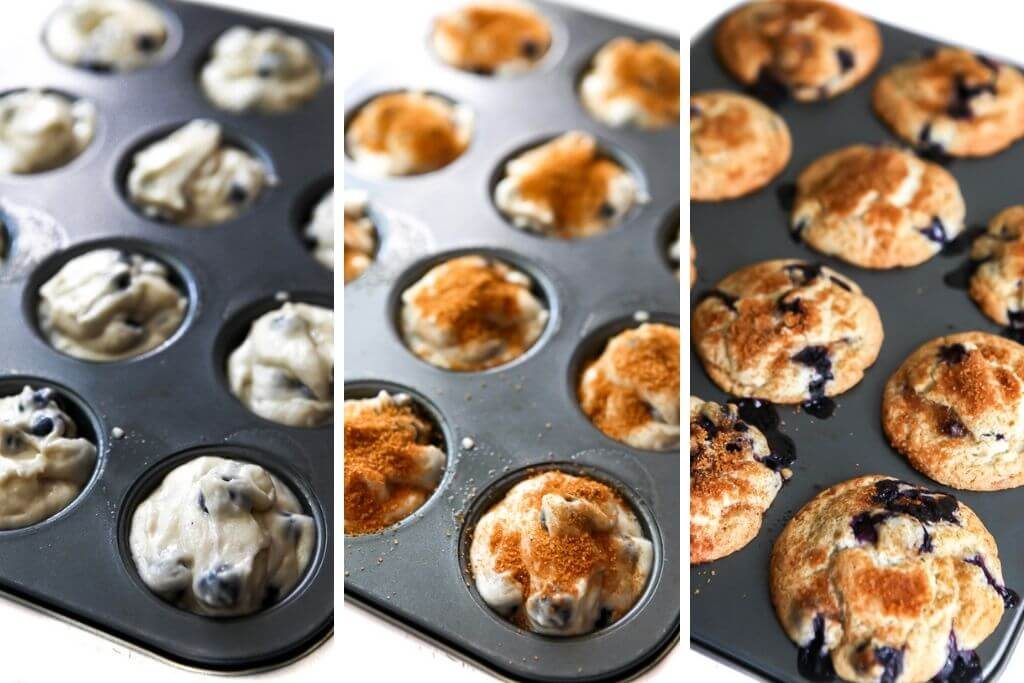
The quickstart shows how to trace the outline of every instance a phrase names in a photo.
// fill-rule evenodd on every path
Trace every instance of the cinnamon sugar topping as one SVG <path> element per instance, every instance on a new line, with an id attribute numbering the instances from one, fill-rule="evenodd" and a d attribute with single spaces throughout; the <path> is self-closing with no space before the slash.
<path id="1" fill-rule="evenodd" d="M 655 323 L 622 332 L 611 339 L 604 352 L 585 369 L 581 376 L 578 391 L 581 407 L 597 428 L 610 437 L 636 447 L 662 450 L 679 446 L 680 338 L 678 328 Z"/>
<path id="2" fill-rule="evenodd" d="M 512 488 L 503 500 L 486 513 L 477 525 L 470 553 L 475 582 L 483 598 L 496 609 L 508 613 L 517 624 L 534 631 L 555 635 L 571 635 L 590 631 L 620 618 L 635 602 L 648 580 L 653 551 L 631 510 L 611 487 L 591 479 L 553 471 L 533 476 Z"/>
<path id="3" fill-rule="evenodd" d="M 382 391 L 375 399 L 345 401 L 344 446 L 344 462 L 345 534 L 373 533 L 399 521 L 418 509 L 427 499 L 438 483 L 446 457 L 438 447 L 433 425 L 416 413 L 408 396 L 399 394 L 394 396 Z"/>
<path id="4" fill-rule="evenodd" d="M 530 8 L 509 3 L 474 3 L 437 19 L 435 26 L 434 46 L 440 57 L 454 67 L 483 74 L 508 73 L 527 70 L 547 53 L 551 42 L 551 33 L 546 21 Z"/>
<path id="5" fill-rule="evenodd" d="M 644 128 L 658 128 L 678 124 L 680 107 L 680 62 L 678 53 L 661 42 L 653 40 L 641 43 L 628 38 L 618 38 L 607 44 L 595 57 L 593 70 L 585 76 L 581 86 L 581 95 L 584 103 L 594 116 L 611 125 L 635 124 Z"/>
<path id="6" fill-rule="evenodd" d="M 468 145 L 470 133 L 470 119 L 468 110 L 454 106 L 434 95 L 412 92 L 402 92 L 381 95 L 371 101 L 356 114 L 346 134 L 346 143 L 349 154 L 361 165 L 385 175 L 405 175 L 423 173 L 436 170 L 452 162 L 463 153 Z"/>
<path id="7" fill-rule="evenodd" d="M 453 370 L 480 370 L 506 363 L 522 355 L 536 342 L 547 321 L 548 313 L 531 291 L 532 282 L 527 276 L 503 263 L 477 255 L 454 258 L 432 269 L 419 281 L 403 293 L 402 330 L 413 352 L 429 362 Z"/>

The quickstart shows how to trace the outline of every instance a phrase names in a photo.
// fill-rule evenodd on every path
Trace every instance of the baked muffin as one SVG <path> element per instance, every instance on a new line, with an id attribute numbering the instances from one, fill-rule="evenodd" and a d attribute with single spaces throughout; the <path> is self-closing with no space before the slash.
<path id="1" fill-rule="evenodd" d="M 361 191 L 346 189 L 344 193 L 344 280 L 346 285 L 360 276 L 372 264 L 377 246 L 377 237 L 375 227 L 368 213 L 368 199 L 366 193 Z"/>
<path id="2" fill-rule="evenodd" d="M 1020 456 L 1024 443 L 1024 348 L 1011 340 L 981 332 L 967 332 L 934 339 L 923 345 L 907 358 L 886 384 L 882 406 L 882 423 L 889 441 L 918 471 L 939 482 L 955 488 L 973 490 L 997 490 L 1024 485 L 1024 461 Z"/>
<path id="3" fill-rule="evenodd" d="M 394 92 L 377 96 L 356 112 L 348 126 L 345 136 L 346 151 L 359 169 L 373 176 L 401 176 L 421 174 L 438 170 L 451 163 L 466 151 L 472 135 L 473 115 L 470 109 L 462 105 L 452 103 L 436 95 L 419 92 Z"/>
<path id="4" fill-rule="evenodd" d="M 637 181 L 629 171 L 603 153 L 594 138 L 587 133 L 572 131 L 520 154 L 507 163 L 503 176 L 495 188 L 494 199 L 496 206 L 516 227 L 551 237 L 566 239 L 580 239 L 603 233 L 620 223 L 634 205 L 648 201 Z"/>
<path id="5" fill-rule="evenodd" d="M 346 534 L 363 534 L 374 533 L 399 522 L 420 508 L 440 483 L 446 460 L 441 437 L 432 423 L 423 417 L 408 394 L 391 394 L 382 390 L 375 398 L 346 400 L 344 406 L 344 497 Z"/>
<path id="6" fill-rule="evenodd" d="M 680 438 L 680 335 L 677 327 L 658 323 L 646 323 L 620 332 L 610 339 L 601 354 L 586 366 L 580 376 L 577 392 L 580 405 L 584 413 L 598 429 L 611 438 L 637 448 L 653 450 L 678 449 Z"/>
<path id="7" fill-rule="evenodd" d="M 886 146 L 853 145 L 830 153 L 816 160 L 801 173 L 797 181 L 797 193 L 790 220 L 793 234 L 818 251 L 864 268 L 883 269 L 919 265 L 933 256 L 964 229 L 965 205 L 956 179 L 939 165 L 920 159 L 908 151 Z"/>
<path id="8" fill-rule="evenodd" d="M 788 404 L 802 403 L 812 412 L 829 403 L 823 399 L 841 394 L 857 384 L 877 358 L 884 334 L 877 309 L 855 283 L 826 267 L 797 260 L 784 259 L 758 263 L 736 271 L 717 284 L 716 289 L 695 307 L 691 321 L 695 349 L 711 379 L 725 391 L 734 395 Z"/>
<path id="9" fill-rule="evenodd" d="M 995 629 L 1005 609 L 1019 603 L 1017 595 L 1003 584 L 996 542 L 973 511 L 953 497 L 877 474 L 844 481 L 818 494 L 791 519 L 774 544 L 770 567 L 771 599 L 780 622 L 789 638 L 799 645 L 798 668 L 805 677 L 822 681 L 835 676 L 859 683 L 893 682 L 920 683 L 931 680 L 980 680 L 981 665 L 973 650 Z"/>
<path id="10" fill-rule="evenodd" d="M 744 85 L 755 86 L 764 93 L 785 94 L 801 102 L 827 99 L 850 89 L 866 78 L 876 65 L 881 51 L 881 39 L 877 28 L 872 21 L 840 6 L 817 0 L 767 0 L 747 3 L 730 13 L 716 29 L 715 48 L 726 69 Z"/>
<path id="11" fill-rule="evenodd" d="M 1002 150 L 1024 135 L 1024 76 L 1015 68 L 963 49 L 943 48 L 918 58 L 911 59 L 896 66 L 878 80 L 873 93 L 873 106 L 878 115 L 900 138 L 926 152 L 962 157 L 988 156 Z"/>
<path id="12" fill-rule="evenodd" d="M 433 48 L 442 61 L 458 69 L 484 75 L 506 76 L 526 72 L 535 67 L 546 55 L 552 42 L 551 30 L 546 19 L 533 8 L 523 3 L 504 1 L 470 3 L 436 18 L 432 38 Z"/>
<path id="13" fill-rule="evenodd" d="M 480 255 L 467 255 L 454 258 L 435 266 L 401 294 L 400 328 L 405 342 L 414 354 L 434 366 L 454 371 L 479 371 L 508 363 L 523 355 L 536 343 L 548 322 L 549 312 L 533 292 L 534 282 L 526 274 L 498 260 Z"/>
<path id="14" fill-rule="evenodd" d="M 1016 205 L 1003 210 L 990 221 L 986 231 L 974 240 L 970 257 L 975 267 L 969 286 L 969 294 L 985 315 L 999 324 L 1016 328 L 1024 328 L 1024 205 Z"/>
<path id="15" fill-rule="evenodd" d="M 589 478 L 552 470 L 533 475 L 515 485 L 479 519 L 474 529 L 469 555 L 472 577 L 479 594 L 486 604 L 524 629 L 549 636 L 581 635 L 607 626 L 621 619 L 640 598 L 649 579 L 653 562 L 653 546 L 629 505 L 610 486 Z"/>
<path id="16" fill-rule="evenodd" d="M 788 163 L 791 153 L 791 138 L 785 121 L 777 114 L 753 98 L 723 90 L 692 94 L 690 108 L 690 199 L 700 201 L 715 201 L 739 197 L 758 190 L 778 175 Z"/>
<path id="17" fill-rule="evenodd" d="M 660 41 L 650 40 L 641 43 L 630 38 L 620 37 L 609 42 L 596 54 L 590 68 L 580 82 L 580 98 L 587 111 L 601 122 L 614 127 L 629 125 L 648 130 L 677 126 L 679 121 L 680 99 L 680 61 L 678 52 Z"/>
<path id="18" fill-rule="evenodd" d="M 721 405 L 691 396 L 690 401 L 690 564 L 710 562 L 740 550 L 750 542 L 759 532 L 764 514 L 773 501 L 784 481 L 791 476 L 792 457 L 773 453 L 764 435 L 755 427 L 740 419 L 736 405 Z"/>

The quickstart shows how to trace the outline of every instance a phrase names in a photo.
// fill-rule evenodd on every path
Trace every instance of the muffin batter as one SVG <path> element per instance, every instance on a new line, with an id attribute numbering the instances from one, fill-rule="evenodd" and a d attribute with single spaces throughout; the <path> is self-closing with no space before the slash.
<path id="1" fill-rule="evenodd" d="M 333 269 L 334 253 L 334 238 L 333 187 L 321 199 L 314 208 L 311 218 L 304 231 L 305 237 L 312 245 L 315 258 L 326 268 Z"/>
<path id="2" fill-rule="evenodd" d="M 376 397 L 359 400 L 346 400 L 344 406 L 344 472 L 345 534 L 362 534 L 375 533 L 404 519 L 421 507 L 439 484 L 446 461 L 444 452 L 438 447 L 440 436 L 431 422 L 423 418 L 406 394 L 391 394 L 382 390 Z"/>
<path id="3" fill-rule="evenodd" d="M 433 35 L 433 48 L 443 61 L 456 68 L 481 74 L 504 76 L 525 72 L 533 68 L 547 53 L 551 43 L 551 32 L 546 20 L 532 8 L 523 4 L 501 1 L 472 3 L 436 19 Z"/>
<path id="4" fill-rule="evenodd" d="M 219 617 L 246 615 L 265 609 L 286 597 L 301 579 L 313 555 L 318 538 L 314 520 L 306 514 L 292 491 L 272 474 L 257 465 L 219 457 L 201 456 L 173 469 L 133 513 L 129 540 L 132 558 L 144 583 L 163 599 L 196 614 Z"/>
<path id="5" fill-rule="evenodd" d="M 610 339 L 601 355 L 587 366 L 579 380 L 578 397 L 582 410 L 598 429 L 611 438 L 637 448 L 656 450 L 678 449 L 680 438 L 680 337 L 678 328 L 660 323 L 650 323 L 620 332 Z"/>
<path id="6" fill-rule="evenodd" d="M 203 227 L 230 220 L 255 201 L 265 187 L 275 182 L 268 169 L 250 153 L 223 142 L 221 126 L 212 120 L 197 119 L 135 154 L 128 178 L 128 195 L 132 203 L 150 217 L 190 227 Z"/>
<path id="7" fill-rule="evenodd" d="M 78 358 L 101 361 L 111 361 L 138 356 L 164 343 L 179 329 L 189 304 L 185 295 L 169 281 L 169 270 L 165 265 L 142 255 L 113 249 L 98 249 L 71 259 L 39 289 L 38 321 L 42 332 L 54 348 Z"/>
<path id="8" fill-rule="evenodd" d="M 621 619 L 639 599 L 650 577 L 654 549 L 627 503 L 608 486 L 592 479 L 549 470 L 516 484 L 503 499 L 484 514 L 476 525 L 470 550 L 470 562 L 475 585 L 482 599 L 493 609 L 529 631 L 554 636 L 581 635 L 607 626 Z"/>
<path id="9" fill-rule="evenodd" d="M 371 265 L 377 245 L 376 232 L 372 221 L 367 214 L 368 200 L 365 192 L 354 190 L 345 190 L 344 197 L 344 251 L 345 285 L 357 278 Z"/>
<path id="10" fill-rule="evenodd" d="M 606 44 L 595 56 L 591 70 L 585 75 L 580 85 L 580 98 L 590 114 L 605 124 L 616 127 L 630 125 L 645 129 L 654 129 L 679 125 L 679 99 L 680 60 L 677 52 L 658 40 L 639 43 L 629 38 L 619 37 Z"/>
<path id="11" fill-rule="evenodd" d="M 458 158 L 467 149 L 472 134 L 473 112 L 465 106 L 450 103 L 439 96 L 418 92 L 395 92 L 377 96 L 356 113 L 346 133 L 346 151 L 364 172 L 376 176 L 399 176 L 419 174 L 438 170 Z"/>
<path id="12" fill-rule="evenodd" d="M 14 529 L 28 526 L 50 517 L 66 507 L 76 498 L 90 478 L 95 466 L 97 454 L 96 445 L 77 435 L 77 425 L 58 405 L 56 392 L 50 388 L 34 389 L 26 385 L 20 394 L 0 398 L 0 529 Z"/>
<path id="13" fill-rule="evenodd" d="M 268 420 L 295 427 L 315 427 L 330 423 L 333 416 L 333 311 L 314 305 L 290 302 L 259 317 L 253 324 L 246 338 L 228 359 L 228 377 L 232 393 L 256 414 Z"/>
<path id="14" fill-rule="evenodd" d="M 19 90 L 0 97 L 0 173 L 25 174 L 41 172 L 63 166 L 79 155 L 94 139 L 96 124 L 96 110 L 92 104 L 82 99 L 72 101 L 60 94 L 38 90 Z"/>
<path id="15" fill-rule="evenodd" d="M 478 371 L 508 363 L 525 353 L 539 338 L 550 315 L 532 291 L 533 283 L 527 275 L 501 262 L 479 255 L 469 255 L 455 258 L 434 267 L 402 294 L 401 329 L 406 343 L 417 356 L 437 367 L 460 371 Z"/>
<path id="16" fill-rule="evenodd" d="M 573 131 L 525 152 L 508 162 L 504 176 L 495 188 L 495 204 L 516 227 L 563 239 L 585 238 L 604 232 L 618 224 L 633 206 L 647 201 L 635 178 L 616 162 L 602 153 L 593 137 L 583 132 Z"/>
<path id="17" fill-rule="evenodd" d="M 44 41 L 55 58 L 67 64 L 97 71 L 129 71 L 154 64 L 167 41 L 168 31 L 164 15 L 150 3 L 140 0 L 72 0 L 56 11 L 45 29 Z"/>
<path id="18" fill-rule="evenodd" d="M 243 26 L 236 26 L 225 32 L 213 45 L 210 59 L 204 66 L 200 74 L 200 83 L 205 94 L 219 108 L 234 112 L 256 110 L 266 113 L 276 113 L 290 111 L 312 98 L 320 88 L 322 81 L 320 65 L 309 45 L 304 41 L 274 28 L 268 28 L 257 31 Z"/>

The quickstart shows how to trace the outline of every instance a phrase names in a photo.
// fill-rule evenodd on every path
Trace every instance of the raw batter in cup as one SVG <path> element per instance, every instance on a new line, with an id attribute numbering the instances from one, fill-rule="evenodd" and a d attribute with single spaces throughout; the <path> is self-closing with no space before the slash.
<path id="1" fill-rule="evenodd" d="M 47 387 L 36 389 L 26 385 L 19 394 L 0 397 L 0 530 L 26 527 L 48 518 L 67 507 L 81 492 L 95 469 L 97 450 L 95 444 L 80 436 L 75 421 L 59 407 L 57 392 Z"/>
<path id="2" fill-rule="evenodd" d="M 660 323 L 650 323 L 620 332 L 609 340 L 602 354 L 585 368 L 579 380 L 578 395 L 581 408 L 594 425 L 609 437 L 637 448 L 653 450 L 678 449 L 680 438 L 680 337 L 678 328 Z"/>
<path id="3" fill-rule="evenodd" d="M 419 174 L 435 171 L 451 163 L 465 151 L 472 135 L 473 123 L 473 112 L 463 105 L 453 104 L 438 96 L 420 92 L 393 92 L 376 97 L 360 109 L 354 116 L 345 136 L 346 151 L 362 171 L 374 176 L 402 176 Z"/>
<path id="4" fill-rule="evenodd" d="M 580 635 L 602 628 L 622 618 L 640 598 L 651 573 L 654 549 L 629 505 L 608 486 L 589 478 L 551 471 L 534 475 L 511 488 L 502 499 L 481 517 L 475 528 L 470 549 L 470 562 L 474 583 L 482 599 L 497 612 L 529 631 L 552 636 Z"/>
<path id="5" fill-rule="evenodd" d="M 402 294 L 401 329 L 405 342 L 416 355 L 434 366 L 457 371 L 478 371 L 508 363 L 523 355 L 539 338 L 549 319 L 549 312 L 532 292 L 533 282 L 527 275 L 499 261 L 480 255 L 468 255 L 454 258 L 434 267 Z"/>
<path id="6" fill-rule="evenodd" d="M 324 267 L 333 270 L 334 254 L 334 216 L 333 187 L 323 196 L 314 208 L 311 218 L 304 231 L 305 237 L 312 246 L 314 256 Z M 346 231 L 347 229 L 347 212 L 346 214 Z M 346 251 L 346 264 L 348 256 Z"/>
<path id="7" fill-rule="evenodd" d="M 364 191 L 346 189 L 344 193 L 344 251 L 345 285 L 357 278 L 372 264 L 377 247 L 377 236 L 375 227 L 368 213 L 368 197 Z"/>
<path id="8" fill-rule="evenodd" d="M 71 0 L 58 9 L 51 18 L 45 30 L 44 41 L 53 57 L 66 64 L 96 71 L 129 71 L 152 65 L 159 57 L 168 39 L 168 31 L 165 15 L 152 4 L 143 0 Z"/>
<path id="9" fill-rule="evenodd" d="M 657 40 L 639 43 L 629 38 L 621 37 L 608 42 L 595 56 L 591 70 L 585 75 L 580 84 L 580 98 L 588 111 L 601 122 L 614 127 L 630 125 L 650 130 L 678 125 L 680 106 L 679 80 L 680 76 L 680 60 L 678 52 Z"/>
<path id="10" fill-rule="evenodd" d="M 91 103 L 81 99 L 72 100 L 58 93 L 39 90 L 19 90 L 0 96 L 0 173 L 15 174 L 29 174 L 50 170 L 65 165 L 80 154 L 94 139 L 96 126 L 96 109 Z"/>
<path id="11" fill-rule="evenodd" d="M 91 251 L 70 260 L 39 289 L 38 319 L 41 331 L 54 348 L 75 357 L 95 361 L 112 361 L 139 356 L 161 345 L 173 336 L 183 322 L 188 306 L 188 299 L 170 280 L 170 271 L 165 265 L 140 254 L 105 248 Z"/>
<path id="12" fill-rule="evenodd" d="M 242 26 L 236 26 L 223 33 L 213 45 L 210 59 L 204 66 L 200 74 L 200 84 L 207 97 L 219 108 L 233 112 L 254 110 L 264 113 L 280 113 L 292 110 L 314 97 L 322 85 L 321 67 L 313 51 L 305 41 L 274 28 L 255 30 Z"/>
<path id="13" fill-rule="evenodd" d="M 634 205 L 646 202 L 647 198 L 632 175 L 615 161 L 603 154 L 594 138 L 584 132 L 572 131 L 521 154 L 507 163 L 504 175 L 495 188 L 494 201 L 499 210 L 518 228 L 561 239 L 579 239 L 602 233 L 617 225 Z"/>
<path id="14" fill-rule="evenodd" d="M 344 458 L 345 534 L 374 533 L 399 522 L 420 508 L 438 486 L 445 466 L 446 458 L 439 445 L 441 439 L 434 425 L 416 410 L 410 396 L 381 391 L 376 397 L 358 400 L 346 400 L 344 406 L 345 449 Z"/>
<path id="15" fill-rule="evenodd" d="M 131 202 L 145 214 L 155 219 L 190 227 L 203 227 L 224 222 L 234 218 L 255 201 L 266 186 L 273 185 L 276 181 L 262 162 L 246 151 L 224 142 L 220 125 L 210 120 L 196 119 L 166 137 L 151 144 L 134 155 L 127 182 L 127 193 Z"/>
<path id="16" fill-rule="evenodd" d="M 440 17 L 435 22 L 432 42 L 435 51 L 444 62 L 456 68 L 484 75 L 508 76 L 529 71 L 547 54 L 551 43 L 551 32 L 547 20 L 530 6 L 516 2 L 493 1 L 489 2 L 473 2 Z"/>
<path id="17" fill-rule="evenodd" d="M 223 617 L 252 614 L 284 600 L 302 578 L 317 546 L 317 531 L 313 518 L 305 513 L 294 493 L 274 475 L 257 465 L 219 457 L 206 456 L 196 458 L 173 469 L 133 513 L 129 541 L 132 558 L 144 583 L 157 595 L 183 609 L 200 615 Z"/>
<path id="18" fill-rule="evenodd" d="M 229 355 L 227 370 L 231 392 L 253 412 L 268 420 L 295 427 L 316 427 L 330 423 L 333 416 L 333 311 L 319 306 L 290 302 L 255 319 L 245 341 Z"/>

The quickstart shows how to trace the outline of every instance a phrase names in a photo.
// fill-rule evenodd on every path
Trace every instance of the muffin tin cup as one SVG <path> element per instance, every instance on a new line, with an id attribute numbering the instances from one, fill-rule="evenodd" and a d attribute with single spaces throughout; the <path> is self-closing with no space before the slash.
<path id="1" fill-rule="evenodd" d="M 797 645 L 791 642 L 778 622 L 769 597 L 769 559 L 772 546 L 788 520 L 821 490 L 850 478 L 871 474 L 884 474 L 952 494 L 975 511 L 997 540 L 1005 584 L 1017 590 L 1024 588 L 1024 523 L 1012 512 L 1024 504 L 1024 488 L 984 494 L 947 488 L 918 473 L 887 441 L 881 429 L 881 401 L 885 382 L 915 348 L 928 340 L 954 332 L 980 330 L 1000 335 L 1001 330 L 981 313 L 964 291 L 944 284 L 944 276 L 965 264 L 968 253 L 941 253 L 918 267 L 885 271 L 869 271 L 823 255 L 789 238 L 788 212 L 781 207 L 775 190 L 793 181 L 807 165 L 825 153 L 856 143 L 903 145 L 873 113 L 869 97 L 875 82 L 893 65 L 944 43 L 879 23 L 883 45 L 881 62 L 867 79 L 852 90 L 826 102 L 803 104 L 787 101 L 777 107 L 793 135 L 793 157 L 785 170 L 762 190 L 740 199 L 716 203 L 691 203 L 690 223 L 697 250 L 698 279 L 693 289 L 691 307 L 729 273 L 754 262 L 780 258 L 797 258 L 830 266 L 858 283 L 879 309 L 886 334 L 879 358 L 856 387 L 834 398 L 838 406 L 832 419 L 820 420 L 789 406 L 777 406 L 782 421 L 781 430 L 795 441 L 797 458 L 793 476 L 783 487 L 766 514 L 759 534 L 748 546 L 720 560 L 690 568 L 691 645 L 717 658 L 769 681 L 806 682 L 797 670 Z M 1018 142 L 1002 153 L 987 158 L 950 161 L 947 168 L 957 178 L 965 198 L 968 226 L 986 224 L 1000 209 L 1023 202 L 1019 184 L 1014 181 L 1024 163 L 1024 143 Z M 994 631 L 978 649 L 985 681 L 994 680 L 1005 666 L 1020 634 L 1024 609 L 1008 609 Z M 712 47 L 715 24 L 691 45 L 691 92 L 715 89 L 744 90 L 720 65 Z M 691 352 L 691 394 L 721 403 L 730 397 L 710 381 L 697 356 Z"/>
<path id="2" fill-rule="evenodd" d="M 647 452 L 610 440 L 586 420 L 568 383 L 580 346 L 600 327 L 647 310 L 653 319 L 678 320 L 680 287 L 663 253 L 665 224 L 679 208 L 679 166 L 675 153 L 680 141 L 678 127 L 655 131 L 610 128 L 588 116 L 574 90 L 582 71 L 605 42 L 622 35 L 661 40 L 678 48 L 677 39 L 542 1 L 534 4 L 557 26 L 553 56 L 537 70 L 510 78 L 486 78 L 441 64 L 425 40 L 395 61 L 371 72 L 346 93 L 348 118 L 374 95 L 398 89 L 433 91 L 474 109 L 473 141 L 462 156 L 438 171 L 404 178 L 371 178 L 348 160 L 345 187 L 366 190 L 381 241 L 377 262 L 345 288 L 346 344 L 346 395 L 359 399 L 380 388 L 405 389 L 443 423 L 448 456 L 446 472 L 436 493 L 408 519 L 376 534 L 345 537 L 345 598 L 481 667 L 516 681 L 621 680 L 652 666 L 679 638 L 679 451 Z M 499 493 L 534 468 L 552 467 L 591 474 L 611 483 L 634 507 L 654 542 L 656 559 L 649 584 L 635 607 L 620 621 L 583 637 L 555 638 L 521 630 L 485 605 L 475 591 L 465 552 L 476 518 Z M 481 372 L 450 372 L 427 364 L 408 351 L 394 322 L 401 291 L 439 259 L 466 253 L 494 255 L 533 277 L 553 315 L 539 341 L 520 360 Z M 500 165 L 522 147 L 577 128 L 587 132 L 635 165 L 652 200 L 630 212 L 622 223 L 602 235 L 574 241 L 546 238 L 513 227 L 495 208 L 491 194 Z"/>
<path id="3" fill-rule="evenodd" d="M 0 353 L 0 386 L 6 396 L 25 383 L 56 386 L 90 417 L 89 430 L 97 433 L 98 465 L 91 482 L 67 509 L 29 528 L 0 533 L 0 593 L 180 666 L 225 672 L 257 671 L 288 663 L 320 644 L 333 630 L 334 455 L 332 426 L 306 429 L 278 425 L 256 416 L 231 395 L 224 380 L 225 339 L 269 301 L 280 301 L 280 294 L 329 306 L 333 296 L 333 273 L 319 266 L 295 232 L 295 209 L 314 185 L 333 175 L 333 98 L 329 79 L 315 98 L 291 113 L 272 116 L 227 113 L 212 107 L 195 82 L 195 63 L 221 33 L 233 25 L 276 26 L 306 39 L 328 56 L 332 33 L 284 22 L 181 2 L 163 2 L 183 40 L 165 60 L 152 68 L 120 74 L 99 74 L 58 63 L 39 40 L 42 26 L 10 26 L 2 50 L 22 67 L 0 77 L 0 91 L 36 84 L 89 99 L 97 107 L 103 133 L 69 165 L 35 176 L 0 177 L 0 213 L 11 222 L 14 260 L 0 266 L 0 308 L 6 317 Z M 259 463 L 280 476 L 317 521 L 318 543 L 304 578 L 282 602 L 254 615 L 224 619 L 202 617 L 177 608 L 149 591 L 139 579 L 125 541 L 138 497 L 174 464 L 211 452 Z M 35 311 L 38 286 L 63 263 L 89 246 L 124 246 L 149 254 L 171 265 L 189 296 L 190 309 L 182 328 L 169 342 L 139 358 L 113 363 L 90 363 L 57 352 L 38 334 Z M 250 209 L 232 221 L 199 230 L 158 223 L 140 215 L 124 201 L 120 172 L 135 142 L 194 117 L 220 121 L 227 133 L 258 145 L 271 161 L 279 179 Z"/>

